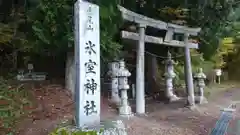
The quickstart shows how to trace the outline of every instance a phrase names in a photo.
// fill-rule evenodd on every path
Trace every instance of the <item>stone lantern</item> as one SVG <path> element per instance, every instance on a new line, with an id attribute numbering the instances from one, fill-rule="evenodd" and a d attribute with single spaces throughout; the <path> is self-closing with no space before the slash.
<path id="1" fill-rule="evenodd" d="M 176 76 L 176 75 L 174 71 L 174 64 L 176 64 L 172 59 L 171 54 L 172 53 L 168 52 L 168 57 L 166 61 L 164 62 L 165 64 L 165 74 L 164 74 L 166 82 L 166 96 L 169 98 L 170 102 L 173 101 L 179 100 L 179 99 L 173 92 L 173 80 Z"/>
<path id="2" fill-rule="evenodd" d="M 120 103 L 119 91 L 118 86 L 118 74 L 119 66 L 119 62 L 115 61 L 113 63 L 112 61 L 109 65 L 109 69 L 108 74 L 111 78 L 111 101 L 116 104 L 119 105 Z"/>
<path id="3" fill-rule="evenodd" d="M 119 110 L 120 117 L 121 116 L 131 116 L 132 114 L 131 108 L 128 103 L 128 99 L 127 90 L 131 87 L 128 84 L 128 77 L 132 75 L 131 74 L 125 67 L 125 63 L 122 59 L 119 63 L 118 78 L 119 83 L 118 87 L 121 92 L 121 104 Z"/>
<path id="4" fill-rule="evenodd" d="M 196 101 L 197 99 L 201 105 L 203 103 L 208 101 L 206 99 L 204 96 L 204 92 L 205 82 L 206 76 L 203 72 L 203 69 L 201 68 L 200 67 L 197 73 L 194 77 L 196 80 L 196 86 L 199 93 L 199 96 L 196 97 Z"/>

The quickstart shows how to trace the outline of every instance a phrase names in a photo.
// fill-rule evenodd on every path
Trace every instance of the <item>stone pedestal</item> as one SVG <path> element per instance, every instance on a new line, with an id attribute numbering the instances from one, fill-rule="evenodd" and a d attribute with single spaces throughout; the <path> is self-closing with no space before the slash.
<path id="1" fill-rule="evenodd" d="M 102 125 L 104 130 L 103 131 L 101 134 L 102 135 L 127 135 L 127 133 L 124 123 L 120 120 L 116 120 L 118 121 L 108 121 L 102 122 L 101 126 Z"/>
<path id="2" fill-rule="evenodd" d="M 119 63 L 117 62 L 113 62 L 109 64 L 109 70 L 108 74 L 111 78 L 111 101 L 116 104 L 119 105 L 120 105 L 121 99 L 120 101 L 119 93 L 118 84 L 119 86 L 118 81 L 118 77 Z"/>
<path id="3" fill-rule="evenodd" d="M 179 100 L 180 98 L 176 96 L 173 92 L 173 82 L 172 84 L 173 78 L 169 77 L 166 79 L 166 86 L 167 84 L 166 90 L 166 94 L 169 99 L 170 102 L 173 101 Z"/>
<path id="4" fill-rule="evenodd" d="M 125 117 L 132 116 L 132 112 L 131 108 L 128 104 L 128 100 L 127 91 L 126 90 L 122 90 L 121 93 L 121 99 L 122 99 L 120 108 L 119 109 L 119 115 L 121 116 L 125 116 L 123 117 L 127 116 Z"/>
<path id="5" fill-rule="evenodd" d="M 81 128 L 81 129 L 74 126 L 69 126 L 63 127 L 58 129 L 55 133 L 60 133 L 62 131 L 67 131 L 69 135 L 70 134 L 73 134 L 79 132 L 81 133 L 78 134 L 82 133 L 80 131 L 86 131 L 84 132 L 91 131 L 97 131 L 97 134 L 100 135 L 127 135 L 127 133 L 124 123 L 120 120 L 113 121 L 109 120 L 110 121 L 105 121 L 101 122 L 101 124 L 100 125 L 96 125 L 91 127 L 85 127 Z M 101 129 L 101 133 L 100 131 Z"/>
<path id="6" fill-rule="evenodd" d="M 111 101 L 116 104 L 119 105 L 121 101 L 119 96 L 118 83 L 118 78 L 112 78 L 111 83 L 111 89 L 112 87 L 111 92 Z"/>

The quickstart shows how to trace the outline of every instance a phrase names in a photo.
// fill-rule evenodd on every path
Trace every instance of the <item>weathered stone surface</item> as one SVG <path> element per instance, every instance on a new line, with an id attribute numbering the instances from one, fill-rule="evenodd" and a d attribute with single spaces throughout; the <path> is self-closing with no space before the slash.
<path id="1" fill-rule="evenodd" d="M 205 97 L 204 96 L 204 92 L 205 82 L 206 76 L 203 72 L 203 69 L 201 68 L 199 68 L 197 74 L 193 77 L 196 78 L 197 81 L 196 82 L 197 89 L 199 94 L 198 96 L 195 96 L 195 100 L 201 104 L 206 103 L 207 103 L 207 101 Z"/>
<path id="2" fill-rule="evenodd" d="M 73 95 L 75 94 L 75 88 L 74 90 L 75 86 L 74 84 L 75 76 L 75 67 L 74 58 L 74 54 L 70 52 L 67 54 L 66 68 L 65 75 L 66 75 L 65 80 L 66 89 L 70 90 Z"/>
<path id="3" fill-rule="evenodd" d="M 126 131 L 124 123 L 120 120 L 116 120 L 118 121 L 106 121 L 102 123 L 104 130 L 102 134 L 100 135 L 127 135 L 127 131 Z"/>
<path id="4" fill-rule="evenodd" d="M 80 129 L 74 126 L 68 126 L 63 129 L 65 129 L 70 133 L 72 133 L 80 131 L 94 131 L 92 130 L 100 131 L 100 129 L 103 129 L 103 132 L 102 133 L 98 133 L 98 135 L 127 135 L 127 133 L 124 123 L 120 120 L 113 121 L 109 120 L 107 121 L 102 121 L 100 125 L 96 125 L 91 127 L 85 127 Z"/>

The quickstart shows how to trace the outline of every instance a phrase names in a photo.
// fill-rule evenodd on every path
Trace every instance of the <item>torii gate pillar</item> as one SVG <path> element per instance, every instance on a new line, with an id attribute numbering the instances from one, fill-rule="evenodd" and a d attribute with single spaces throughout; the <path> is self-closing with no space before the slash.
<path id="1" fill-rule="evenodd" d="M 145 60 L 144 56 L 145 52 L 145 31 L 146 25 L 140 24 L 139 25 L 139 31 L 140 39 L 138 41 L 137 57 L 136 76 L 136 113 L 139 114 L 144 114 L 145 112 L 145 78 L 145 74 L 144 70 L 145 66 Z"/>
<path id="2" fill-rule="evenodd" d="M 188 95 L 188 104 L 189 106 L 193 106 L 195 105 L 194 90 L 192 71 L 191 60 L 190 49 L 188 45 L 185 46 L 184 50 L 185 49 L 185 76 L 186 80 L 185 78 L 186 87 Z M 188 42 L 188 40 L 189 34 L 186 34 L 185 32 L 184 36 L 184 40 L 185 44 L 189 43 Z"/>

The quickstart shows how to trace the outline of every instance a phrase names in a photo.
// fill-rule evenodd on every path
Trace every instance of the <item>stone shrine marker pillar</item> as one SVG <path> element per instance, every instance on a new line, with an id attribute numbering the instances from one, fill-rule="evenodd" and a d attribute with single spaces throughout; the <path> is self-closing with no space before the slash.
<path id="1" fill-rule="evenodd" d="M 99 15 L 99 8 L 97 5 L 89 3 L 84 1 L 78 0 L 74 6 L 75 31 L 75 54 L 76 76 L 75 90 L 76 118 L 76 123 L 77 127 L 81 127 L 95 125 L 99 123 L 100 125 L 100 46 Z"/>

